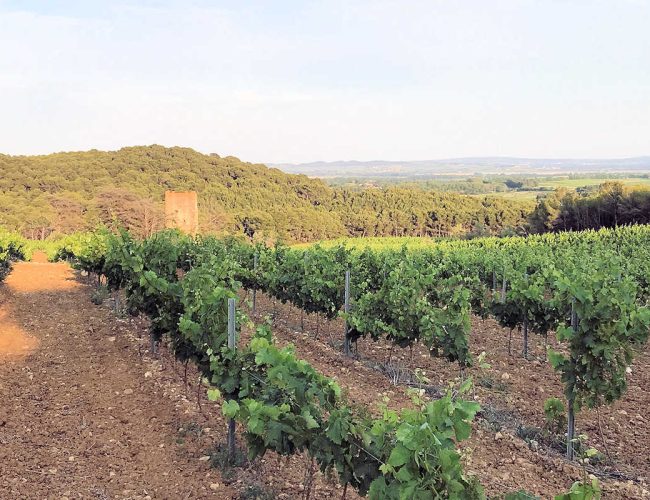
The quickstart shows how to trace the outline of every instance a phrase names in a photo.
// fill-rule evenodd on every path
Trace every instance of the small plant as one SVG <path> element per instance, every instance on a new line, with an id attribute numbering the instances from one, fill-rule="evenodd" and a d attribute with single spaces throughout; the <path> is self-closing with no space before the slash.
<path id="1" fill-rule="evenodd" d="M 503 496 L 503 500 L 539 500 L 539 497 L 524 490 L 520 490 L 516 492 L 509 493 Z"/>
<path id="2" fill-rule="evenodd" d="M 201 436 L 203 432 L 203 429 L 201 425 L 195 422 L 192 421 L 187 424 L 183 430 L 184 434 L 187 435 L 193 435 L 197 437 Z"/>
<path id="3" fill-rule="evenodd" d="M 576 448 L 582 450 L 581 457 L 578 461 L 583 466 L 583 478 L 579 481 L 574 482 L 568 492 L 555 496 L 553 500 L 599 500 L 601 497 L 601 491 L 598 481 L 594 476 L 587 473 L 586 466 L 601 454 L 593 448 L 587 448 L 585 445 L 587 439 L 587 435 L 581 435 L 574 440 L 576 444 Z M 539 500 L 539 497 L 523 490 L 515 492 L 509 493 L 499 498 L 503 500 Z M 533 428 L 520 428 L 520 432 L 530 432 Z"/>
<path id="4" fill-rule="evenodd" d="M 491 389 L 498 392 L 508 392 L 508 387 L 506 383 L 496 380 L 488 375 L 487 375 L 477 377 L 477 385 L 487 389 Z"/>
<path id="5" fill-rule="evenodd" d="M 99 285 L 97 289 L 92 292 L 91 297 L 91 302 L 96 305 L 101 305 L 108 296 L 109 295 L 108 288 L 104 285 Z"/>
<path id="6" fill-rule="evenodd" d="M 546 430 L 554 434 L 558 434 L 563 433 L 567 425 L 566 414 L 566 408 L 563 402 L 557 398 L 553 397 L 545 400 L 543 407 L 546 423 Z"/>
<path id="7" fill-rule="evenodd" d="M 276 492 L 272 490 L 267 489 L 263 486 L 257 483 L 253 483 L 246 486 L 241 491 L 239 495 L 239 500 L 274 500 L 277 496 Z"/>
<path id="8" fill-rule="evenodd" d="M 488 405 L 485 405 L 481 410 L 479 414 L 480 418 L 479 423 L 488 429 L 494 432 L 500 432 L 505 428 L 509 428 L 516 427 L 518 421 L 516 416 L 509 410 Z"/>
<path id="9" fill-rule="evenodd" d="M 179 433 L 179 438 L 183 439 L 188 437 L 192 437 L 196 438 L 200 437 L 203 433 L 203 429 L 200 424 L 195 422 L 191 421 L 183 427 L 179 428 L 178 435 Z"/>
<path id="10" fill-rule="evenodd" d="M 489 369 L 491 368 L 491 364 L 485 361 L 487 356 L 485 351 L 482 351 L 477 358 L 477 365 L 480 369 L 485 370 Z"/>
<path id="11" fill-rule="evenodd" d="M 580 481 L 575 481 L 567 493 L 555 496 L 555 500 L 597 500 L 601 498 L 601 490 L 597 478 L 590 476 Z"/>
<path id="12" fill-rule="evenodd" d="M 516 430 L 516 435 L 523 440 L 530 444 L 534 441 L 538 443 L 543 440 L 543 434 L 542 430 L 537 427 L 531 426 L 519 425 Z"/>
<path id="13" fill-rule="evenodd" d="M 572 441 L 576 443 L 576 447 L 580 452 L 580 457 L 578 460 L 582 467 L 583 473 L 583 478 L 573 483 L 570 489 L 567 493 L 555 496 L 555 500 L 599 500 L 601 497 L 601 490 L 598 479 L 587 472 L 585 467 L 602 456 L 599 451 L 594 448 L 586 448 L 587 435 L 581 434 Z"/>
<path id="14" fill-rule="evenodd" d="M 226 444 L 217 444 L 208 454 L 210 457 L 210 463 L 211 467 L 216 468 L 220 470 L 222 479 L 225 484 L 229 484 L 235 481 L 237 477 L 237 473 L 235 469 L 242 467 L 248 464 L 248 462 L 245 451 L 236 447 L 234 461 L 229 464 L 228 455 L 228 448 Z M 256 498 L 254 497 L 246 497 L 249 498 Z"/>

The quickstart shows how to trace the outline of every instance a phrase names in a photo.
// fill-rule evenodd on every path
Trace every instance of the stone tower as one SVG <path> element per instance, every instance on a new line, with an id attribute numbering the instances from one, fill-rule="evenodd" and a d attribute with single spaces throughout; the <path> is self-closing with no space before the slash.
<path id="1" fill-rule="evenodd" d="M 183 192 L 165 191 L 165 228 L 177 228 L 186 233 L 194 236 L 198 231 L 198 216 L 197 193 L 193 191 L 187 192 Z"/>

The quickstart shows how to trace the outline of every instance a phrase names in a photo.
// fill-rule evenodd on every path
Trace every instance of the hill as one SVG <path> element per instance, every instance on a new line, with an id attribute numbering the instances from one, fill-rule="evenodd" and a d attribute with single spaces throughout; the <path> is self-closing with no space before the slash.
<path id="1" fill-rule="evenodd" d="M 118 222 L 143 235 L 149 234 L 163 224 L 162 202 L 165 190 L 196 190 L 199 196 L 200 223 L 203 230 L 244 234 L 256 238 L 282 238 L 292 241 L 304 241 L 342 236 L 384 236 L 460 234 L 472 230 L 497 232 L 522 225 L 533 208 L 534 203 L 485 197 L 472 197 L 449 193 L 439 193 L 413 188 L 390 187 L 385 189 L 350 190 L 330 187 L 320 180 L 286 173 L 260 164 L 246 163 L 232 156 L 205 155 L 188 148 L 153 146 L 122 147 L 119 151 L 68 152 L 37 156 L 18 156 L 0 155 L 0 224 L 34 238 L 91 228 L 100 223 Z"/>

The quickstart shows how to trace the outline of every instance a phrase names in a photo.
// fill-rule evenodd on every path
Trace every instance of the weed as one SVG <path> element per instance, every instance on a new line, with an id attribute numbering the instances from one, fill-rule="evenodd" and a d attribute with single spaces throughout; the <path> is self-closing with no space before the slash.
<path id="1" fill-rule="evenodd" d="M 195 422 L 190 422 L 179 430 L 179 436 L 184 437 L 199 437 L 203 434 L 203 429 L 201 425 Z"/>
<path id="2" fill-rule="evenodd" d="M 513 428 L 517 425 L 518 421 L 516 416 L 510 410 L 496 408 L 489 405 L 484 405 L 481 409 L 478 415 L 485 427 L 495 432 L 500 432 L 506 427 Z"/>
<path id="3" fill-rule="evenodd" d="M 104 285 L 99 285 L 97 289 L 92 292 L 91 297 L 91 302 L 96 305 L 101 305 L 108 296 L 109 295 L 108 288 Z"/>
<path id="4" fill-rule="evenodd" d="M 228 457 L 228 448 L 226 444 L 218 443 L 208 454 L 210 457 L 210 466 L 220 470 L 223 482 L 226 484 L 230 484 L 236 480 L 237 473 L 235 469 L 248 465 L 248 460 L 245 451 L 240 448 L 236 448 L 233 462 L 229 464 Z"/>
<path id="5" fill-rule="evenodd" d="M 508 388 L 507 384 L 497 380 L 495 380 L 491 377 L 487 375 L 477 377 L 477 382 L 480 386 L 485 388 L 494 390 L 498 392 L 507 392 Z"/>
<path id="6" fill-rule="evenodd" d="M 543 407 L 546 423 L 545 427 L 551 434 L 559 434 L 563 433 L 567 426 L 566 407 L 560 399 L 552 397 L 545 400 Z"/>
<path id="7" fill-rule="evenodd" d="M 258 483 L 254 483 L 246 486 L 240 493 L 238 499 L 241 500 L 273 500 L 277 497 L 277 493 L 271 489 L 268 489 L 262 485 Z"/>

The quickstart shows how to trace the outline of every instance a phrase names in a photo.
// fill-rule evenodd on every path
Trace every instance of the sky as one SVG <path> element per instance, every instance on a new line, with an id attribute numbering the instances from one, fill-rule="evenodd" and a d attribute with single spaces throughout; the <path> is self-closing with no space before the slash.
<path id="1" fill-rule="evenodd" d="M 0 153 L 32 154 L 153 144 L 185 146 L 257 162 L 304 162 L 322 160 L 420 160 L 475 156 L 509 156 L 555 158 L 615 158 L 650 154 L 650 0 L 326 0 L 320 1 L 94 0 L 0 0 Z"/>

